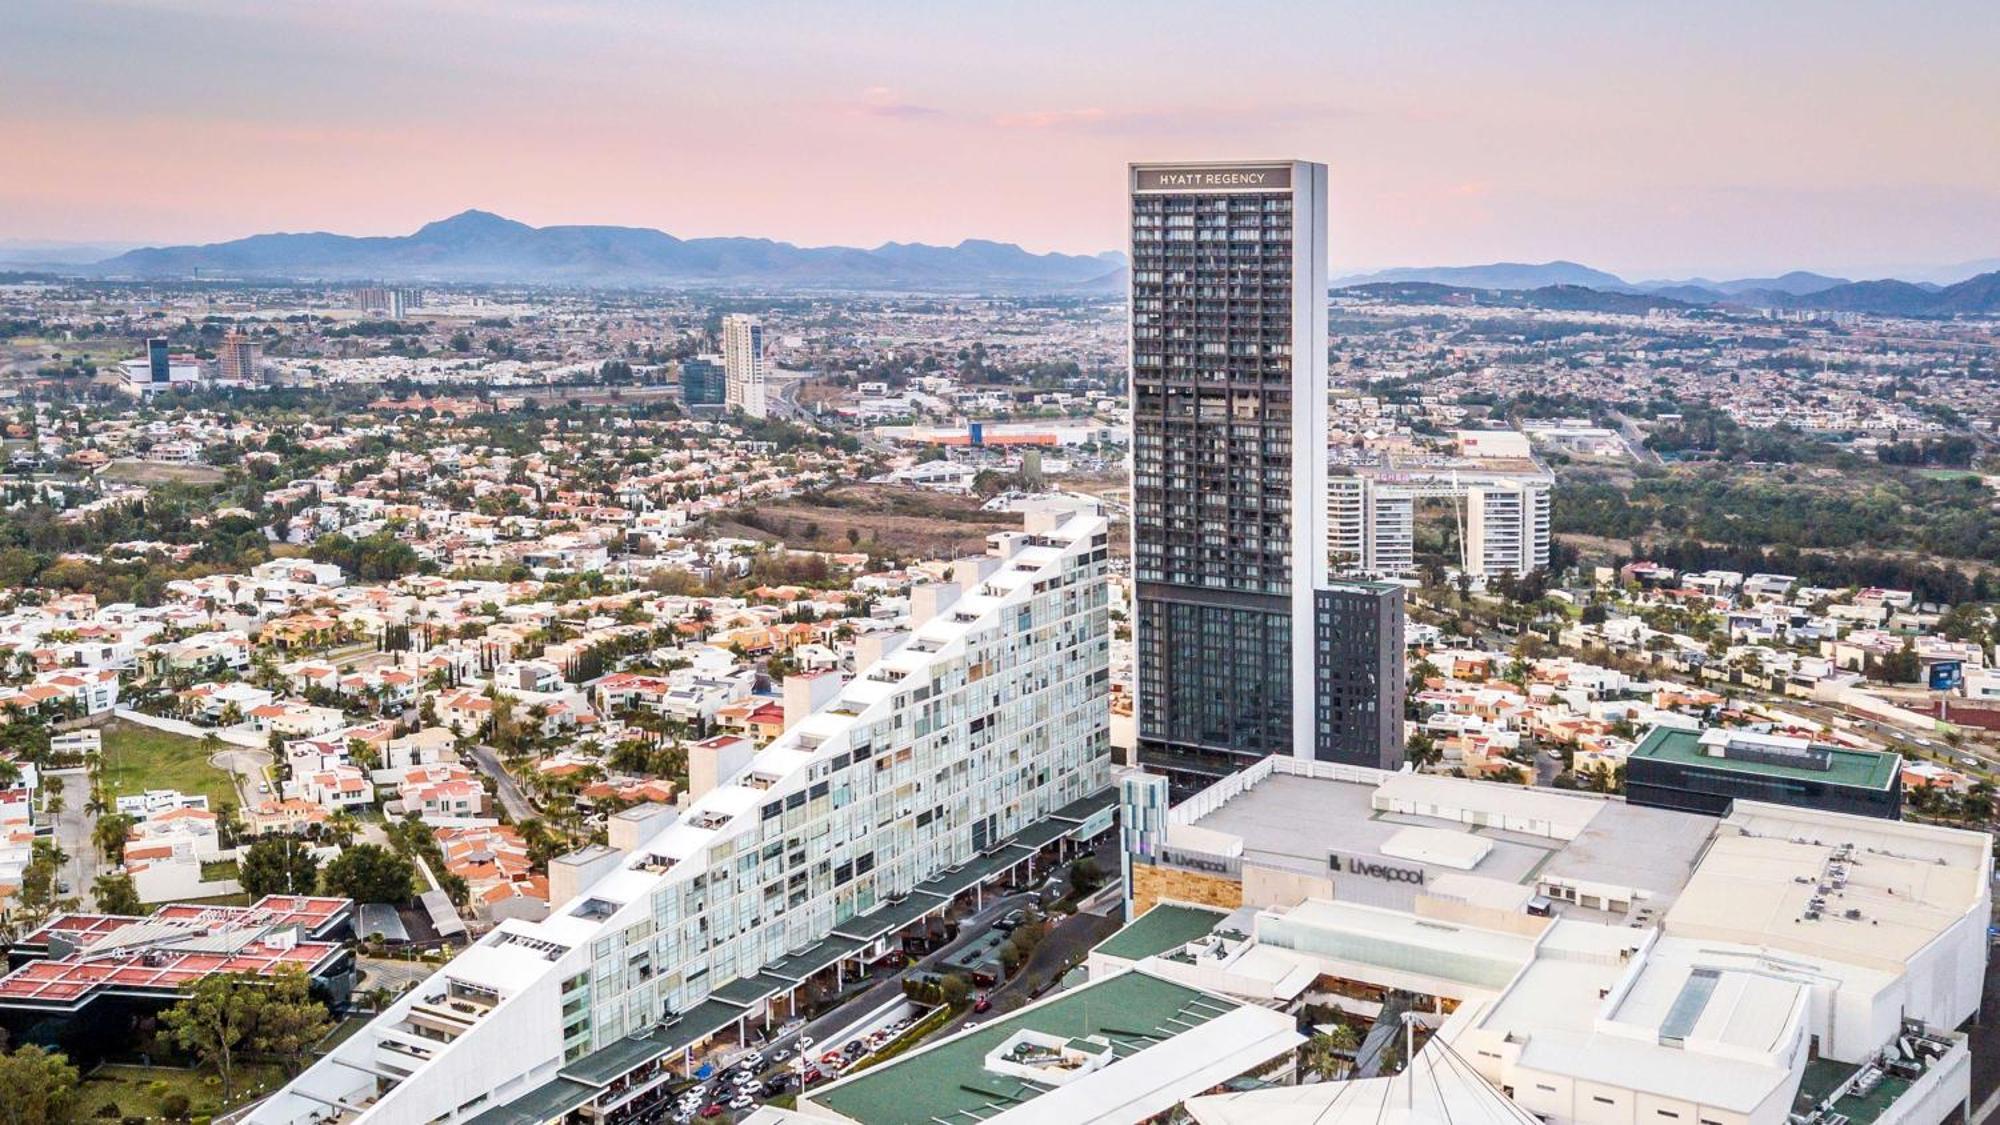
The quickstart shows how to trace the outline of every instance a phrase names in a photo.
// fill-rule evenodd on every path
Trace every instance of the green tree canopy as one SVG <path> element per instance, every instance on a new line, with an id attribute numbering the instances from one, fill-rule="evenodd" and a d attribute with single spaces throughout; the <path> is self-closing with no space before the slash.
<path id="1" fill-rule="evenodd" d="M 0 1057 L 0 1125 L 58 1125 L 72 1120 L 76 1106 L 79 1072 L 64 1055 L 30 1045 Z"/>
<path id="2" fill-rule="evenodd" d="M 256 840 L 243 853 L 239 862 L 239 880 L 245 892 L 254 898 L 270 894 L 310 894 L 318 884 L 319 864 L 308 845 L 298 838 L 286 835 L 273 835 Z"/>
<path id="3" fill-rule="evenodd" d="M 408 859 L 378 845 L 362 843 L 349 848 L 325 866 L 323 873 L 326 889 L 331 893 L 351 898 L 358 902 L 403 902 L 411 898 L 415 869 Z"/>

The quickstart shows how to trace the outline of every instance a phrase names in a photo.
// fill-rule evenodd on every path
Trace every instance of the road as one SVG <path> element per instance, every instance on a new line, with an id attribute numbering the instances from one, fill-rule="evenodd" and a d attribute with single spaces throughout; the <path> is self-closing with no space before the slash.
<path id="1" fill-rule="evenodd" d="M 217 752 L 209 758 L 209 764 L 233 774 L 238 793 L 238 807 L 244 810 L 269 799 L 274 792 L 270 770 L 274 758 L 268 750 L 231 747 Z"/>
<path id="2" fill-rule="evenodd" d="M 1658 454 L 1643 445 L 1644 437 L 1634 420 L 1618 412 L 1612 412 L 1612 418 L 1616 424 L 1619 434 L 1635 461 L 1641 464 L 1663 464 Z"/>
<path id="3" fill-rule="evenodd" d="M 494 780 L 496 792 L 501 804 L 515 823 L 537 816 L 537 810 L 522 792 L 514 779 L 501 762 L 496 749 L 484 744 L 475 744 L 468 753 L 479 770 Z"/>
<path id="4" fill-rule="evenodd" d="M 1003 983 L 988 994 L 994 1005 L 987 1013 L 970 1016 L 964 1023 L 975 1024 L 1003 1016 L 1032 1002 L 1038 995 L 1076 964 L 1081 963 L 1089 950 L 1109 937 L 1123 925 L 1118 914 L 1105 915 L 1080 912 L 1057 921 L 1034 949 L 1025 964 Z"/>
<path id="5" fill-rule="evenodd" d="M 91 884 L 103 867 L 91 834 L 95 819 L 85 809 L 90 796 L 90 786 L 87 773 L 81 769 L 53 775 L 59 782 L 64 804 L 63 810 L 55 819 L 54 840 L 69 858 L 58 873 L 58 879 L 70 886 L 66 896 L 59 892 L 58 897 L 77 897 L 85 909 L 92 908 Z"/>

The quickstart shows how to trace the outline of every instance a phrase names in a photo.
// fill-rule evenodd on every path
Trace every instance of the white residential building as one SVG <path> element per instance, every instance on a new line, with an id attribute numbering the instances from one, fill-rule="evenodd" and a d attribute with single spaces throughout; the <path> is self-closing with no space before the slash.
<path id="1" fill-rule="evenodd" d="M 493 1119 L 548 1121 L 593 1102 L 601 1111 L 673 1078 L 666 1061 L 715 1036 L 794 1008 L 801 987 L 897 949 L 900 930 L 1032 858 L 1109 802 L 1107 521 L 1096 514 L 1030 514 L 1026 534 L 994 535 L 988 555 L 958 565 L 961 595 L 817 710 L 685 808 L 613 825 L 612 846 L 580 854 L 552 875 L 550 918 L 505 921 L 249 1115 L 258 1125 L 304 1125 L 332 1114 L 348 1121 L 402 1125 Z"/>
<path id="2" fill-rule="evenodd" d="M 1420 474 L 1363 472 L 1330 478 L 1328 490 L 1329 550 L 1335 572 L 1390 577 L 1415 573 L 1414 537 L 1416 506 L 1422 500 L 1444 501 L 1461 509 L 1455 514 L 1461 534 L 1460 567 L 1473 576 L 1521 575 L 1550 564 L 1552 479 L 1542 476 L 1517 476 L 1440 470 Z"/>
<path id="3" fill-rule="evenodd" d="M 763 418 L 768 415 L 766 358 L 764 352 L 763 326 L 757 318 L 742 314 L 731 314 L 723 318 L 722 341 L 725 376 L 725 405 L 739 409 L 752 418 Z"/>

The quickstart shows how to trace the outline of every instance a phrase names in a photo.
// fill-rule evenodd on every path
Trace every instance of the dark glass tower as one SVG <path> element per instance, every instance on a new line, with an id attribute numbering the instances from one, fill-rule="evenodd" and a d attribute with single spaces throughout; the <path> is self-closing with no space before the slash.
<path id="1" fill-rule="evenodd" d="M 1131 166 L 1131 385 L 1133 412 L 1133 550 L 1136 604 L 1138 746 L 1141 762 L 1189 789 L 1274 753 L 1315 756 L 1315 589 L 1326 579 L 1326 173 L 1323 165 L 1300 162 Z"/>

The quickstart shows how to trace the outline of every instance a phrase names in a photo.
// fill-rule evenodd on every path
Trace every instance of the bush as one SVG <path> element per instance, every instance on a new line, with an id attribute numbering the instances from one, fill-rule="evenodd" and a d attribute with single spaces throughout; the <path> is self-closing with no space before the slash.
<path id="1" fill-rule="evenodd" d="M 168 1119 L 178 1121 L 188 1119 L 191 1107 L 191 1100 L 186 1094 L 176 1093 L 161 1099 L 160 1104 L 162 1115 Z"/>
<path id="2" fill-rule="evenodd" d="M 106 1102 L 95 1111 L 96 1118 L 115 1119 L 122 1117 L 122 1110 L 116 1102 Z"/>

